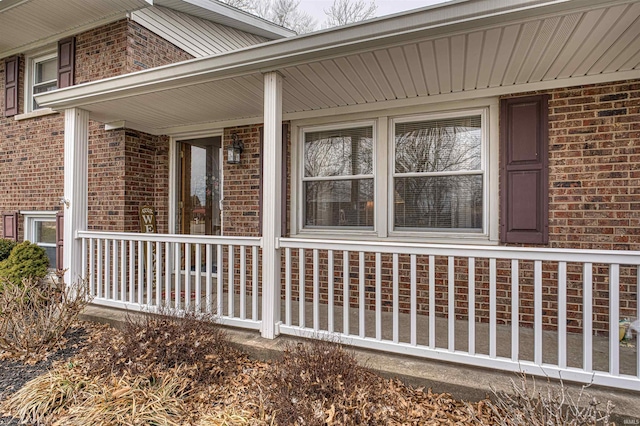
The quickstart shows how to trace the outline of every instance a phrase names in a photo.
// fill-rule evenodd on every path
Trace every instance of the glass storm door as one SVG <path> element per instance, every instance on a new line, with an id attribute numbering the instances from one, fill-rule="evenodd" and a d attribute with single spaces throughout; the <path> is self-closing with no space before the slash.
<path id="1" fill-rule="evenodd" d="M 217 136 L 183 141 L 179 143 L 180 160 L 179 165 L 179 183 L 178 233 L 196 235 L 222 235 L 222 218 L 220 206 L 220 202 L 222 195 L 221 168 L 221 137 Z"/>

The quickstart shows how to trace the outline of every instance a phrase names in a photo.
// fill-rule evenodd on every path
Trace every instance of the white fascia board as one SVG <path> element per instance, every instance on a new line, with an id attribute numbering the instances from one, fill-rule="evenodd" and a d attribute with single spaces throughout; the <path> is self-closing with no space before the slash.
<path id="1" fill-rule="evenodd" d="M 132 96 L 244 75 L 266 72 L 307 62 L 399 44 L 406 42 L 459 33 L 480 28 L 565 13 L 594 8 L 592 0 L 553 1 L 549 2 L 520 0 L 506 2 L 495 0 L 480 0 L 472 2 L 462 2 L 446 3 L 443 7 L 396 15 L 390 18 L 373 20 L 362 23 L 266 43 L 219 55 L 205 57 L 44 93 L 35 97 L 40 105 L 56 109 L 75 107 Z M 613 0 L 596 4 L 598 8 L 614 4 L 630 3 L 635 0 Z M 505 2 L 510 4 L 509 8 L 504 7 Z"/>
<path id="2" fill-rule="evenodd" d="M 154 0 L 155 6 L 162 6 L 185 13 L 194 14 L 189 5 L 195 7 L 199 10 L 198 16 L 205 19 L 242 30 L 257 35 L 271 39 L 295 36 L 297 34 L 293 31 L 252 14 L 217 1 L 205 0 Z"/>

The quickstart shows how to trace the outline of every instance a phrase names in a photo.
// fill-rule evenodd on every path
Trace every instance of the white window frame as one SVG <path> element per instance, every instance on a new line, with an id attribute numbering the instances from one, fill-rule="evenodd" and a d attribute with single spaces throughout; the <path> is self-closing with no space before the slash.
<path id="1" fill-rule="evenodd" d="M 36 223 L 41 222 L 54 222 L 57 227 L 56 219 L 57 211 L 21 211 L 20 213 L 24 218 L 24 240 L 30 241 L 30 242 L 42 247 L 52 247 L 55 249 L 57 245 L 56 242 L 52 243 L 42 243 L 36 241 Z M 56 265 L 54 264 L 49 266 L 49 269 L 56 269 Z"/>
<path id="2" fill-rule="evenodd" d="M 461 238 L 478 236 L 488 239 L 488 229 L 489 225 L 488 218 L 489 212 L 488 207 L 489 193 L 487 181 L 488 159 L 489 126 L 487 122 L 488 107 L 480 109 L 466 109 L 449 112 L 401 116 L 390 119 L 389 128 L 389 151 L 388 172 L 389 178 L 387 187 L 389 200 L 388 209 L 388 227 L 390 236 L 411 237 L 420 237 L 426 235 L 437 238 Z M 395 173 L 395 125 L 408 122 L 430 121 L 444 119 L 457 118 L 480 115 L 481 121 L 481 150 L 480 173 L 472 173 L 482 175 L 483 181 L 483 205 L 482 209 L 483 215 L 481 230 L 472 230 L 454 229 L 450 230 L 440 229 L 429 230 L 423 229 L 394 229 L 395 206 L 394 199 L 394 178 L 402 174 Z M 469 174 L 463 171 L 447 173 L 447 176 Z"/>
<path id="3" fill-rule="evenodd" d="M 499 162 L 498 158 L 499 136 L 498 130 L 499 118 L 499 98 L 494 97 L 443 103 L 432 103 L 419 106 L 406 106 L 380 112 L 366 112 L 340 115 L 345 119 L 337 122 L 334 116 L 317 117 L 291 122 L 291 192 L 292 196 L 290 224 L 291 235 L 300 238 L 326 238 L 383 241 L 387 240 L 426 243 L 475 244 L 487 244 L 494 245 L 499 243 L 499 182 Z M 442 232 L 425 230 L 393 230 L 393 213 L 394 137 L 395 123 L 443 117 L 463 117 L 481 113 L 483 139 L 481 148 L 483 175 L 483 224 L 482 231 L 459 232 L 459 230 Z M 304 228 L 303 148 L 305 132 L 312 131 L 353 127 L 365 123 L 374 123 L 374 229 L 308 228 Z"/>
<path id="4" fill-rule="evenodd" d="M 297 166 L 300 170 L 298 189 L 299 194 L 297 199 L 304 200 L 304 182 L 314 180 L 332 180 L 328 179 L 305 178 L 304 173 L 304 167 L 300 167 L 304 162 L 304 149 L 305 133 L 324 131 L 340 130 L 353 128 L 372 127 L 373 151 L 373 169 L 372 174 L 360 175 L 354 175 L 347 178 L 341 177 L 340 180 L 373 179 L 374 208 L 373 209 L 373 228 L 369 227 L 344 226 L 324 227 L 320 227 L 316 226 L 310 227 L 305 226 L 304 202 L 298 202 L 299 222 L 296 228 L 307 232 L 315 234 L 333 235 L 337 234 L 344 235 L 363 235 L 376 236 L 376 230 L 377 192 L 378 180 L 376 174 L 377 166 L 376 162 L 377 154 L 377 120 L 366 120 L 362 121 L 350 121 L 332 124 L 303 126 L 298 129 L 298 137 L 300 149 L 296 150 L 297 156 L 291 158 L 297 158 Z"/>
<path id="5" fill-rule="evenodd" d="M 34 95 L 33 90 L 35 83 L 35 78 L 36 66 L 38 63 L 57 58 L 57 47 L 55 48 L 51 48 L 32 54 L 26 57 L 25 82 L 25 86 L 24 91 L 25 95 L 24 106 L 25 113 L 43 110 L 49 110 L 49 108 L 33 108 L 33 97 Z"/>

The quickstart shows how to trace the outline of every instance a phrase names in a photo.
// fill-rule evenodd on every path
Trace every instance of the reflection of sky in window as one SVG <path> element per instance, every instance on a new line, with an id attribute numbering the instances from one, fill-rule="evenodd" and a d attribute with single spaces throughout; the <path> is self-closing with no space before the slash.
<path id="1" fill-rule="evenodd" d="M 191 195 L 197 196 L 202 206 L 206 203 L 206 149 L 194 146 L 191 147 L 192 152 L 191 159 Z"/>
<path id="2" fill-rule="evenodd" d="M 305 133 L 305 177 L 347 176 L 372 173 L 372 160 L 373 140 L 371 127 L 347 129 L 332 131 L 311 132 Z"/>
<path id="3" fill-rule="evenodd" d="M 481 143 L 482 137 L 480 116 L 434 121 L 398 123 L 395 130 L 396 160 L 396 173 L 415 172 L 436 172 L 470 170 L 478 170 L 481 166 Z"/>

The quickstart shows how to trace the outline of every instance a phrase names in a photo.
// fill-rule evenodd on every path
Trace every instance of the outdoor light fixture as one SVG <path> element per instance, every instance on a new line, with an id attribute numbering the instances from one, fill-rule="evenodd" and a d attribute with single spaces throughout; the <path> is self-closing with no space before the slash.
<path id="1" fill-rule="evenodd" d="M 244 151 L 244 146 L 243 142 L 239 140 L 237 133 L 232 133 L 232 142 L 227 148 L 227 164 L 240 164 L 240 154 Z"/>

